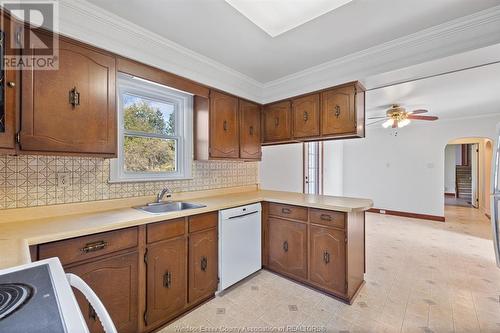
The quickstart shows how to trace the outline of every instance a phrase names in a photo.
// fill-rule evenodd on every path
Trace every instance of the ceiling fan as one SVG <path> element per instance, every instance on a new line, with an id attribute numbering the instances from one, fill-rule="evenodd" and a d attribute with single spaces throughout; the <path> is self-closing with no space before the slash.
<path id="1" fill-rule="evenodd" d="M 418 120 L 433 121 L 439 118 L 436 116 L 431 116 L 419 115 L 421 114 L 429 112 L 424 109 L 419 109 L 411 111 L 407 111 L 404 107 L 399 104 L 392 104 L 386 111 L 386 115 L 378 117 L 371 117 L 367 119 L 372 120 L 377 120 L 367 125 L 372 125 L 384 121 L 381 125 L 385 128 L 393 127 L 391 128 L 401 128 L 406 126 L 410 124 L 411 120 Z"/>

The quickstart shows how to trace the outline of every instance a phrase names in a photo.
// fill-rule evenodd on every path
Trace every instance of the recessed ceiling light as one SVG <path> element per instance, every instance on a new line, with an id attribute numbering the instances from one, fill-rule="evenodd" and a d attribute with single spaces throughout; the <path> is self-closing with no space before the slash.
<path id="1" fill-rule="evenodd" d="M 342 6 L 353 0 L 224 0 L 229 4 L 272 37 L 275 37 L 281 34 Z"/>

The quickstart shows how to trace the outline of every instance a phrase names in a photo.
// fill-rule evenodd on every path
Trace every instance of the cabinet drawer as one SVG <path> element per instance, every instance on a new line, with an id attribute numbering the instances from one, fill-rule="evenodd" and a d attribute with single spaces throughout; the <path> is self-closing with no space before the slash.
<path id="1" fill-rule="evenodd" d="M 86 236 L 39 245 L 39 259 L 44 259 L 52 257 L 59 257 L 60 261 L 64 265 L 104 255 L 110 253 L 130 248 L 137 247 L 138 243 L 138 236 L 137 227 L 129 228 Z"/>
<path id="2" fill-rule="evenodd" d="M 185 218 L 180 218 L 156 223 L 148 224 L 146 229 L 146 233 L 147 243 L 151 243 L 184 235 L 185 233 Z"/>
<path id="3" fill-rule="evenodd" d="M 341 212 L 325 210 L 317 209 L 310 209 L 310 222 L 328 226 L 331 226 L 341 228 L 345 228 L 345 213 Z"/>
<path id="4" fill-rule="evenodd" d="M 308 210 L 306 207 L 302 207 L 282 204 L 270 203 L 269 206 L 269 215 L 278 216 L 298 220 L 307 221 L 308 217 Z"/>
<path id="5" fill-rule="evenodd" d="M 211 228 L 217 227 L 218 221 L 218 212 L 209 212 L 211 213 L 207 213 L 191 216 L 189 218 L 189 232 L 194 232 Z"/>

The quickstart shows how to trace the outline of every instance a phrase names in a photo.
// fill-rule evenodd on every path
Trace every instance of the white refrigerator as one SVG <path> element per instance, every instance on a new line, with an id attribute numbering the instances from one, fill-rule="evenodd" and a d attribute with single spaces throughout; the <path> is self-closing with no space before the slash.
<path id="1" fill-rule="evenodd" d="M 497 127 L 495 147 L 493 151 L 493 162 L 492 183 L 491 206 L 491 221 L 492 227 L 494 248 L 496 257 L 497 266 L 500 267 L 500 223 L 499 219 L 500 201 L 500 123 Z"/>

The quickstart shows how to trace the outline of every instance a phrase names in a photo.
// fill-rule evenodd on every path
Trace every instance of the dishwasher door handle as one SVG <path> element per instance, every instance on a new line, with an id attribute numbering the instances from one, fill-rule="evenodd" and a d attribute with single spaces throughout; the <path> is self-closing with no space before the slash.
<path id="1" fill-rule="evenodd" d="M 230 219 L 233 219 L 245 217 L 251 215 L 259 213 L 257 212 L 259 211 L 254 211 L 252 212 L 251 212 L 235 216 L 232 216 L 228 217 L 228 221 Z"/>

